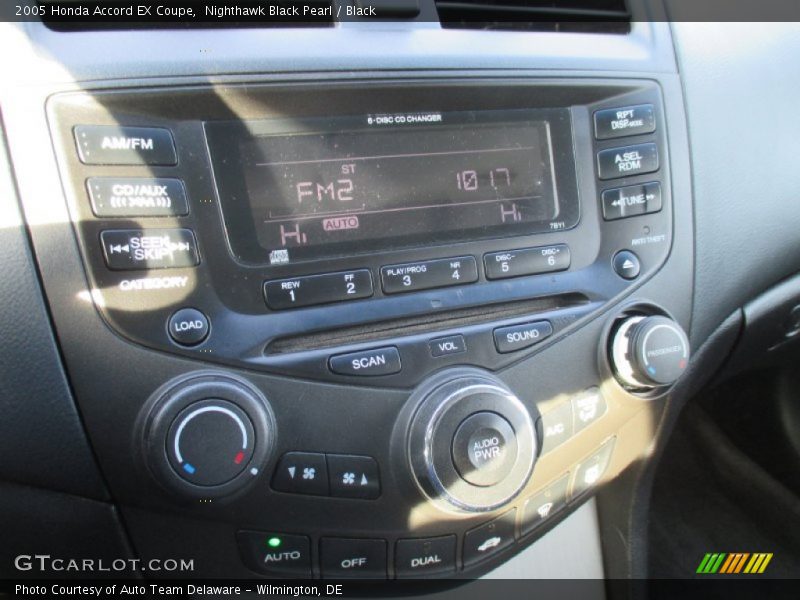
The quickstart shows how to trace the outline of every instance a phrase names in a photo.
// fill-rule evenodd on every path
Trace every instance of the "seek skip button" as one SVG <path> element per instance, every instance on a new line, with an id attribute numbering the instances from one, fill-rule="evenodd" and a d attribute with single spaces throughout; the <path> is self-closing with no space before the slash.
<path id="1" fill-rule="evenodd" d="M 334 356 L 329 359 L 329 367 L 332 372 L 344 375 L 367 376 L 377 376 L 394 374 L 401 371 L 401 362 L 398 350 L 394 347 L 380 348 Z"/>
<path id="2" fill-rule="evenodd" d="M 535 322 L 516 325 L 495 329 L 493 333 L 496 347 L 498 352 L 503 353 L 509 353 L 533 346 L 549 337 L 553 331 L 551 324 L 547 321 L 538 321 Z"/>

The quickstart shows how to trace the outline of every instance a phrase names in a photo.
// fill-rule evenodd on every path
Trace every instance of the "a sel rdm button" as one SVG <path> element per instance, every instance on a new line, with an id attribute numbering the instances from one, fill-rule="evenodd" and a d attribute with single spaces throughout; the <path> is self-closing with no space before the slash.
<path id="1" fill-rule="evenodd" d="M 598 172 L 600 179 L 605 180 L 630 176 L 653 172 L 659 170 L 659 158 L 656 143 L 644 143 L 635 145 L 609 149 L 598 152 L 597 156 Z"/>
<path id="2" fill-rule="evenodd" d="M 492 253 L 484 255 L 486 277 L 491 280 L 561 271 L 569 268 L 571 261 L 571 255 L 569 247 L 563 244 L 522 249 Z"/>
<path id="3" fill-rule="evenodd" d="M 371 273 L 366 268 L 352 271 L 297 277 L 289 279 L 266 281 L 264 285 L 265 300 L 269 307 L 276 310 L 317 305 L 370 297 L 374 294 Z"/>
<path id="4" fill-rule="evenodd" d="M 93 165 L 152 165 L 173 166 L 177 164 L 175 149 L 171 132 L 162 128 L 83 125 L 74 127 L 74 135 L 81 163 Z"/>
<path id="5" fill-rule="evenodd" d="M 427 289 L 473 283 L 478 280 L 477 264 L 474 257 L 470 256 L 433 260 L 397 265 L 385 266 L 381 268 L 381 275 L 383 291 L 388 294 L 418 291 Z"/>

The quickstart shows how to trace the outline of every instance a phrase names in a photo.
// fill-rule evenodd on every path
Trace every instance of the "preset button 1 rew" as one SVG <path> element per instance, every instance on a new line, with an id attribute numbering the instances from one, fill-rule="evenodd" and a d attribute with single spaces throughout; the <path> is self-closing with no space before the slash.
<path id="1" fill-rule="evenodd" d="M 305 276 L 288 279 L 265 281 L 264 286 L 264 292 L 267 305 L 272 309 L 276 310 L 324 304 L 370 297 L 374 294 L 371 273 L 366 269 L 351 271 Z"/>

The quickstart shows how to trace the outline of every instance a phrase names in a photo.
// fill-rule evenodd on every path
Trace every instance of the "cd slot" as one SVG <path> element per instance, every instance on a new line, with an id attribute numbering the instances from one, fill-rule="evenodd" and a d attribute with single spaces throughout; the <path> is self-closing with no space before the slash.
<path id="1" fill-rule="evenodd" d="M 420 315 L 288 337 L 278 338 L 269 343 L 264 354 L 273 356 L 353 344 L 370 343 L 419 334 L 434 334 L 439 331 L 454 329 L 524 316 L 531 316 L 544 312 L 577 307 L 588 304 L 590 300 L 582 294 L 576 293 L 558 295 L 482 306 L 457 309 L 439 313 Z"/>

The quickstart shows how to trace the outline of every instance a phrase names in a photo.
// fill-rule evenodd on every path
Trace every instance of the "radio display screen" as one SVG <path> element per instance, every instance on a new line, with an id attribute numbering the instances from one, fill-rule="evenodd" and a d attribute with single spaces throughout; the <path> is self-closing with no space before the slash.
<path id="1" fill-rule="evenodd" d="M 572 157 L 571 143 L 564 148 L 564 128 L 569 133 L 567 110 L 459 112 L 455 113 L 419 112 L 324 119 L 276 120 L 205 124 L 231 247 L 244 262 L 275 264 L 465 240 L 528 234 L 569 228 L 577 224 L 578 210 L 573 174 L 571 183 L 557 176 L 555 142 Z"/>

